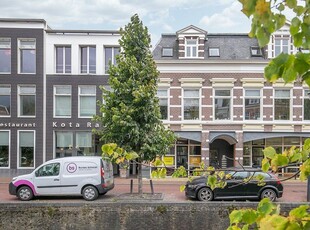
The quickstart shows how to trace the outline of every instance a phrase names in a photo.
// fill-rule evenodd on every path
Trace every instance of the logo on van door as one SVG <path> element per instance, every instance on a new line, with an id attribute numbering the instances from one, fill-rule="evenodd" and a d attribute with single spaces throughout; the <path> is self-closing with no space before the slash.
<path id="1" fill-rule="evenodd" d="M 77 169 L 77 165 L 74 163 L 69 163 L 67 166 L 67 171 L 70 173 L 74 173 Z"/>

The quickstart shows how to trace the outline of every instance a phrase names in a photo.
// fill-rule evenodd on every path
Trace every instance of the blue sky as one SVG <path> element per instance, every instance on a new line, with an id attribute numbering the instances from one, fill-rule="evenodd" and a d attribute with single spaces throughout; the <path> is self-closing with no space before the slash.
<path id="1" fill-rule="evenodd" d="M 48 25 L 53 29 L 99 29 L 116 30 L 128 23 L 133 14 L 138 13 L 145 26 L 147 26 L 151 35 L 153 46 L 160 38 L 161 33 L 173 33 L 189 25 L 194 25 L 207 31 L 210 33 L 249 32 L 250 28 L 250 21 L 246 16 L 241 13 L 241 4 L 236 0 L 1 0 L 0 15 L 1 18 L 36 18 L 45 19 Z"/>

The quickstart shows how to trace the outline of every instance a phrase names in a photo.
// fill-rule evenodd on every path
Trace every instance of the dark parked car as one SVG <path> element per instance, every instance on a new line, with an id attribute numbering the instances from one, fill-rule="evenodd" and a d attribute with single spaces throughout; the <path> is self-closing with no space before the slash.
<path id="1" fill-rule="evenodd" d="M 185 194 L 187 197 L 197 199 L 201 201 L 210 201 L 216 199 L 224 200 L 227 199 L 259 199 L 268 198 L 272 201 L 274 201 L 278 198 L 282 197 L 283 191 L 283 186 L 278 178 L 274 174 L 262 172 L 260 169 L 245 169 L 226 171 L 226 173 L 231 175 L 230 179 L 227 180 L 227 185 L 223 188 L 217 188 L 213 190 L 207 186 L 207 177 L 205 176 L 200 177 L 187 182 L 185 190 Z M 258 181 L 255 177 L 259 175 L 264 176 L 264 186 L 258 185 Z M 248 178 L 252 179 L 248 182 L 244 181 Z"/>

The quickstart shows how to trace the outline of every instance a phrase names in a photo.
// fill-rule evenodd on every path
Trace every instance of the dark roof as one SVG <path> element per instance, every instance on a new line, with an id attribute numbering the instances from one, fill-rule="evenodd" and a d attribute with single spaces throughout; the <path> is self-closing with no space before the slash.
<path id="1" fill-rule="evenodd" d="M 32 22 L 33 24 L 33 22 L 38 23 L 42 23 L 46 24 L 46 21 L 43 19 L 32 19 L 16 18 L 0 18 L 0 22 L 24 22 L 28 23 Z"/>
<path id="2" fill-rule="evenodd" d="M 212 34 L 208 34 L 205 43 L 205 60 L 264 60 L 264 56 L 251 56 L 251 47 L 258 47 L 258 43 L 257 39 L 249 38 L 247 34 L 242 33 L 238 34 L 229 33 L 225 34 L 217 33 Z M 178 42 L 176 34 L 162 34 L 160 41 L 158 42 L 153 51 L 153 56 L 155 60 L 178 60 Z M 169 48 L 167 47 L 173 48 L 173 57 L 162 57 L 162 48 Z M 220 56 L 218 57 L 209 57 L 209 48 L 219 48 Z"/>

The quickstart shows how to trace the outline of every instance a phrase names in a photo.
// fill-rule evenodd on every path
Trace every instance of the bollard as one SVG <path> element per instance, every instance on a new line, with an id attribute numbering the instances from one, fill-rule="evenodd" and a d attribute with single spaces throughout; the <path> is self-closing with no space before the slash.
<path id="1" fill-rule="evenodd" d="M 132 195 L 133 191 L 133 179 L 131 179 L 130 186 L 130 192 Z"/>
<path id="2" fill-rule="evenodd" d="M 154 190 L 152 180 L 150 180 L 151 193 L 154 194 Z"/>

